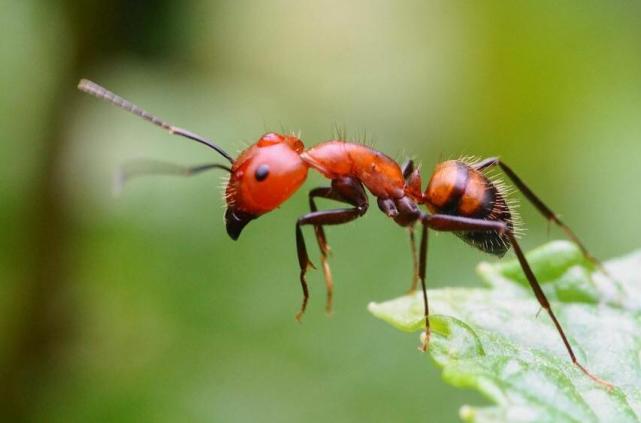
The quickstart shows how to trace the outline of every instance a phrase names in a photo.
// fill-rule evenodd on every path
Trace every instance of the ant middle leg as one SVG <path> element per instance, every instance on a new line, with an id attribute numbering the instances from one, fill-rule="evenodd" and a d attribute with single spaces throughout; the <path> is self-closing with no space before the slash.
<path id="1" fill-rule="evenodd" d="M 435 230 L 449 232 L 472 231 L 477 232 L 488 231 L 492 231 L 507 235 L 514 250 L 523 271 L 541 307 L 546 310 L 562 340 L 569 356 L 573 364 L 578 367 L 581 371 L 593 380 L 609 389 L 613 388 L 611 384 L 594 375 L 578 361 L 561 325 L 552 309 L 550 304 L 546 296 L 523 253 L 521 248 L 512 230 L 509 229 L 505 223 L 498 221 L 493 221 L 448 215 L 429 215 L 425 214 L 421 219 L 424 225 Z"/>
<path id="2" fill-rule="evenodd" d="M 412 277 L 412 282 L 410 288 L 408 292 L 409 295 L 413 294 L 416 290 L 420 277 L 419 272 L 419 260 L 417 254 L 415 235 L 415 231 L 414 226 L 409 226 L 408 229 L 412 259 L 413 268 Z"/>
<path id="3" fill-rule="evenodd" d="M 491 167 L 498 165 L 502 171 L 506 174 L 516 187 L 527 199 L 549 222 L 553 222 L 563 230 L 567 237 L 571 239 L 580 249 L 585 257 L 598 268 L 606 274 L 608 274 L 601 262 L 593 255 L 589 252 L 585 246 L 571 229 L 571 228 L 564 223 L 557 214 L 552 211 L 518 176 L 510 167 L 497 157 L 493 157 L 481 161 L 471 166 L 476 170 L 482 171 Z"/>
<path id="4" fill-rule="evenodd" d="M 417 274 L 418 278 L 421 282 L 422 295 L 424 307 L 425 336 L 421 344 L 420 350 L 424 352 L 428 351 L 430 336 L 431 334 L 429 318 L 429 307 L 426 286 L 426 272 L 427 258 L 428 236 L 428 225 L 422 221 L 421 237 L 418 270 Z"/>
<path id="5" fill-rule="evenodd" d="M 321 253 L 321 260 L 324 260 L 323 265 L 325 274 L 328 293 L 326 309 L 331 312 L 333 289 L 333 283 L 326 259 L 329 250 L 323 228 L 324 225 L 336 225 L 349 222 L 363 215 L 368 210 L 368 203 L 367 196 L 362 185 L 358 180 L 351 178 L 339 178 L 332 181 L 332 188 L 318 188 L 310 192 L 310 207 L 316 208 L 312 196 L 328 198 L 352 204 L 354 208 L 344 208 L 320 211 L 315 210 L 300 217 L 296 224 L 296 236 L 297 250 L 300 269 L 300 281 L 303 291 L 303 301 L 299 312 L 296 317 L 299 322 L 307 306 L 309 294 L 305 276 L 308 268 L 313 266 L 309 258 L 301 228 L 304 224 L 314 226 Z"/>
<path id="6" fill-rule="evenodd" d="M 410 247 L 412 258 L 412 279 L 410 289 L 408 290 L 408 294 L 413 294 L 416 290 L 419 278 L 419 262 L 417 254 L 414 225 L 411 225 L 406 228 L 408 228 Z M 409 184 L 416 168 L 414 162 L 410 159 L 403 163 L 402 167 L 402 173 L 406 183 Z"/>
<path id="7" fill-rule="evenodd" d="M 403 163 L 403 165 L 401 166 L 404 179 L 407 181 L 413 172 L 415 168 L 414 162 L 410 159 Z"/>

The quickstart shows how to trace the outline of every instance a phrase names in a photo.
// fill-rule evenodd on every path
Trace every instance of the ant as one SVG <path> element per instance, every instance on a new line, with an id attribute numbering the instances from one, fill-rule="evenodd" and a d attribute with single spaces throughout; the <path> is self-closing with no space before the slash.
<path id="1" fill-rule="evenodd" d="M 324 226 L 345 224 L 365 215 L 369 205 L 366 189 L 376 198 L 379 209 L 399 225 L 409 230 L 415 272 L 410 291 L 414 292 L 420 279 L 424 309 L 425 334 L 420 350 L 428 350 L 430 335 L 429 309 L 426 287 L 426 263 L 429 229 L 452 233 L 473 247 L 500 258 L 512 247 L 541 308 L 546 310 L 561 338 L 572 363 L 593 380 L 609 388 L 610 384 L 590 373 L 578 360 L 519 244 L 515 233 L 516 219 L 510 208 L 506 192 L 501 182 L 487 176 L 488 169 L 499 168 L 543 216 L 560 227 L 572 241 L 578 245 L 586 258 L 602 270 L 602 265 L 584 246 L 574 233 L 517 175 L 506 163 L 497 157 L 478 161 L 466 160 L 448 160 L 437 165 L 424 192 L 419 170 L 410 159 L 402 166 L 386 155 L 366 145 L 339 140 L 326 141 L 306 150 L 298 136 L 266 133 L 234 159 L 219 146 L 204 137 L 165 122 L 128 101 L 93 82 L 83 79 L 77 84 L 80 90 L 111 103 L 140 117 L 169 132 L 202 144 L 216 151 L 231 163 L 231 167 L 215 163 L 189 167 L 153 162 L 139 162 L 122 170 L 121 183 L 134 176 L 149 174 L 175 174 L 190 176 L 211 169 L 221 169 L 231 173 L 225 192 L 227 208 L 224 216 L 228 235 L 235 241 L 249 222 L 277 208 L 298 190 L 305 180 L 309 169 L 314 169 L 330 180 L 330 186 L 312 189 L 309 193 L 310 212 L 298 218 L 294 227 L 303 299 L 296 318 L 300 321 L 309 300 L 306 272 L 313 265 L 309 258 L 302 230 L 302 226 L 312 226 L 318 243 L 327 291 L 326 311 L 331 312 L 332 304 L 333 280 L 327 259 L 330 250 L 324 230 Z M 349 206 L 328 210 L 318 210 L 315 202 L 317 198 L 331 199 Z M 421 237 L 417 256 L 413 227 L 420 223 Z M 429 212 L 420 210 L 418 205 L 425 205 Z"/>

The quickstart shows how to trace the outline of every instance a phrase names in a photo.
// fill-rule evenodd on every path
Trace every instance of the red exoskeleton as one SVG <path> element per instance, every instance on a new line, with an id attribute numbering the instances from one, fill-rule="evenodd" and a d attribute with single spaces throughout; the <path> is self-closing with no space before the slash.
<path id="1" fill-rule="evenodd" d="M 88 80 L 80 80 L 79 89 L 135 114 L 174 134 L 182 136 L 212 148 L 230 162 L 231 166 L 213 163 L 192 167 L 185 167 L 153 162 L 138 162 L 125 168 L 122 175 L 125 179 L 144 174 L 168 174 L 191 175 L 215 168 L 228 171 L 230 175 L 225 194 L 227 206 L 225 217 L 227 233 L 236 241 L 247 224 L 281 205 L 302 186 L 310 169 L 317 171 L 330 180 L 329 186 L 312 189 L 309 193 L 310 211 L 298 218 L 295 224 L 295 239 L 300 270 L 299 279 L 303 294 L 302 306 L 296 316 L 299 321 L 306 308 L 309 296 L 305 275 L 311 264 L 302 231 L 302 226 L 312 226 L 319 246 L 327 291 L 327 310 L 331 311 L 333 283 L 328 261 L 329 248 L 324 226 L 345 224 L 365 215 L 369 205 L 367 190 L 376 198 L 379 209 L 399 225 L 409 230 L 416 273 L 411 288 L 412 293 L 420 280 L 426 329 L 420 350 L 427 351 L 430 334 L 429 311 L 426 287 L 426 262 L 429 230 L 451 232 L 470 245 L 487 253 L 501 257 L 512 247 L 540 306 L 547 312 L 558 332 L 573 363 L 590 378 L 609 387 L 608 383 L 591 374 L 577 359 L 565 334 L 522 251 L 515 234 L 515 221 L 502 185 L 488 176 L 486 170 L 498 167 L 543 216 L 560 227 L 581 249 L 586 257 L 596 265 L 601 265 L 587 250 L 568 226 L 498 157 L 475 161 L 454 160 L 438 163 L 424 191 L 418 168 L 410 160 L 402 166 L 388 156 L 368 146 L 341 140 L 326 141 L 306 150 L 302 141 L 297 136 L 266 133 L 234 159 L 220 147 L 207 139 L 189 131 L 170 125 L 102 87 Z M 318 210 L 315 198 L 323 198 L 345 203 L 345 207 L 328 210 Z M 414 229 L 419 226 L 421 234 L 418 256 L 414 240 Z"/>

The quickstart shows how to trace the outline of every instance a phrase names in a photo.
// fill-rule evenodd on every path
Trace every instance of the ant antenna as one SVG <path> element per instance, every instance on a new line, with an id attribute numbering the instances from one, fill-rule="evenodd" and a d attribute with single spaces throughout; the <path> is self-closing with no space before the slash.
<path id="1" fill-rule="evenodd" d="M 196 175 L 211 169 L 220 169 L 231 173 L 231 168 L 224 165 L 213 163 L 191 166 L 185 166 L 172 163 L 158 161 L 146 159 L 139 159 L 130 161 L 119 167 L 117 171 L 114 175 L 113 191 L 115 195 L 119 195 L 123 189 L 124 185 L 132 179 L 147 175 L 163 175 L 184 176 L 184 177 Z"/>
<path id="2" fill-rule="evenodd" d="M 132 113 L 173 134 L 187 138 L 207 146 L 216 151 L 228 160 L 233 164 L 234 160 L 231 156 L 220 147 L 203 137 L 190 131 L 174 126 L 149 113 L 132 103 L 101 86 L 87 79 L 81 79 L 78 85 L 78 89 L 86 93 L 109 102 L 116 106 Z"/>

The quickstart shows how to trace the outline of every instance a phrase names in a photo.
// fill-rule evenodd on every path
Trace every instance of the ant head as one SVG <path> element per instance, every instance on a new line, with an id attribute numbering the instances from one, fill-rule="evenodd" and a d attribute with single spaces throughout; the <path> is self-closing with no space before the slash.
<path id="1" fill-rule="evenodd" d="M 243 151 L 235 161 L 226 151 L 206 138 L 187 130 L 171 125 L 92 81 L 82 79 L 77 86 L 80 90 L 132 113 L 171 133 L 202 144 L 216 151 L 231 163 L 232 167 L 216 164 L 207 165 L 199 169 L 216 168 L 228 170 L 231 174 L 225 193 L 227 208 L 225 215 L 227 231 L 231 238 L 236 240 L 248 222 L 276 208 L 293 194 L 305 180 L 308 168 L 300 157 L 305 146 L 298 137 L 271 133 L 265 134 L 253 145 Z M 123 179 L 146 173 L 177 173 L 177 169 L 172 166 L 159 168 L 153 164 L 150 169 L 148 162 L 146 167 L 135 169 L 122 175 Z M 178 174 L 185 170 L 178 169 Z"/>
<path id="2" fill-rule="evenodd" d="M 308 167 L 300 157 L 304 147 L 302 141 L 295 136 L 267 133 L 260 138 L 257 142 L 242 152 L 233 164 L 225 195 L 227 204 L 227 209 L 225 214 L 226 228 L 229 235 L 234 240 L 238 239 L 243 228 L 252 220 L 276 208 L 291 196 L 302 184 L 306 178 Z"/>

